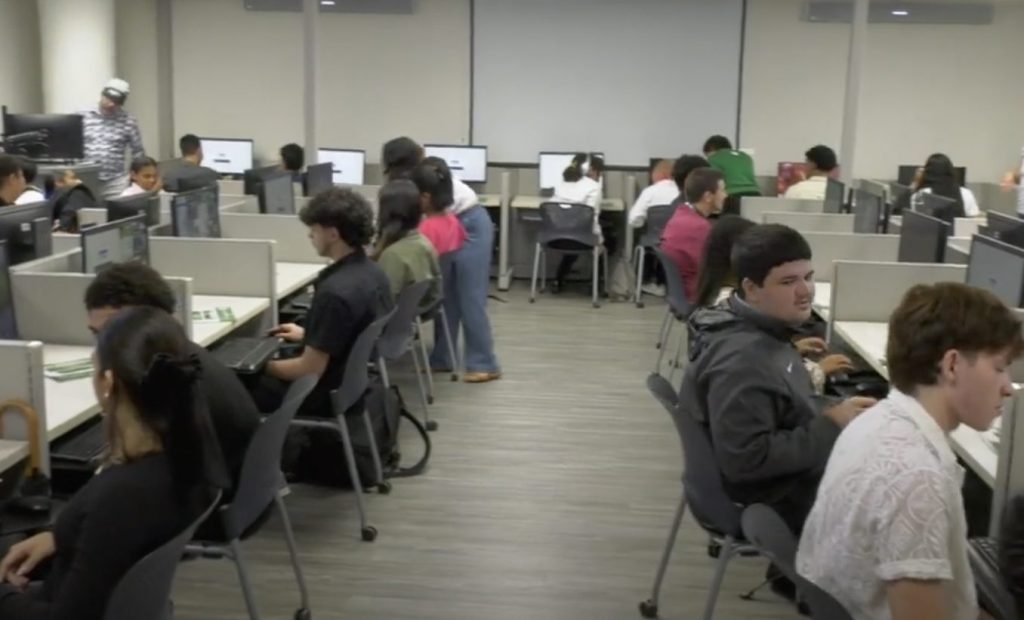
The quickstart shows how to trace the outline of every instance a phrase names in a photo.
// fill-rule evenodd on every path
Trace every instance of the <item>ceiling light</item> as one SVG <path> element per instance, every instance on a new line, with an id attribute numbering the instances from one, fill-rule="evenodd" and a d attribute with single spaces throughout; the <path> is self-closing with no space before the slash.
<path id="1" fill-rule="evenodd" d="M 894 16 L 900 16 L 902 17 L 909 16 L 909 11 L 900 9 L 901 10 L 892 10 L 891 13 Z"/>

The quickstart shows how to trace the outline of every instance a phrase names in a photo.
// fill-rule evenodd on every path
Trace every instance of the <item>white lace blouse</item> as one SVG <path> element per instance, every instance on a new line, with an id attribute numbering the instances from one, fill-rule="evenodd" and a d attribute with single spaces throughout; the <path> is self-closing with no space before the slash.
<path id="1" fill-rule="evenodd" d="M 966 524 L 961 493 L 964 472 L 957 463 L 944 432 L 916 400 L 893 389 L 889 397 L 859 416 L 842 432 L 833 449 L 812 510 L 806 522 L 797 552 L 797 572 L 835 597 L 858 620 L 890 620 L 885 582 L 906 579 L 943 581 L 949 590 L 952 620 L 977 620 L 978 614 L 973 578 L 967 557 Z"/>

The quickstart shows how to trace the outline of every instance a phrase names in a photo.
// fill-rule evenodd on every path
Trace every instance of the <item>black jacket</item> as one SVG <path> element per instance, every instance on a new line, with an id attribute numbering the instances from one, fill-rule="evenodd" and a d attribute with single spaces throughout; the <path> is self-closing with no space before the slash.
<path id="1" fill-rule="evenodd" d="M 698 309 L 690 318 L 690 363 L 685 371 L 680 393 L 680 406 L 709 430 L 716 458 L 727 492 L 734 501 L 743 503 L 760 502 L 773 503 L 785 497 L 797 486 L 815 485 L 823 472 L 833 444 L 839 433 L 839 427 L 822 414 L 835 400 L 815 395 L 810 377 L 792 341 L 797 331 L 757 312 L 734 296 L 716 306 Z"/>

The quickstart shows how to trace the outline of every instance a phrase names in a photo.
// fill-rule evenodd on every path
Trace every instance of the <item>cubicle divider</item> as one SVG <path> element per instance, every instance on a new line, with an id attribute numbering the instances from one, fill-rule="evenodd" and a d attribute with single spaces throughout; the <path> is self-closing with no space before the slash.
<path id="1" fill-rule="evenodd" d="M 222 180 L 218 180 L 219 193 L 222 195 L 244 195 L 244 181 L 240 180 L 220 179 Z"/>
<path id="2" fill-rule="evenodd" d="M 836 261 L 874 261 L 896 263 L 898 256 L 899 238 L 891 235 L 818 232 L 804 232 L 803 235 L 812 250 L 812 261 L 815 266 L 815 281 L 820 282 L 831 282 L 834 276 L 833 265 Z"/>
<path id="3" fill-rule="evenodd" d="M 745 196 L 741 198 L 740 211 L 742 216 L 756 223 L 763 222 L 764 213 L 822 213 L 824 208 L 824 201 L 763 197 Z"/>
<path id="4" fill-rule="evenodd" d="M 221 194 L 219 197 L 219 210 L 223 213 L 229 212 L 238 213 L 249 213 L 260 214 L 258 197 L 253 195 L 244 195 L 240 194 Z"/>
<path id="5" fill-rule="evenodd" d="M 45 473 L 49 474 L 49 456 L 48 443 L 45 439 L 46 426 L 45 419 L 45 394 L 43 372 L 43 343 L 37 340 L 27 341 L 8 341 L 0 340 L 0 366 L 3 370 L 0 374 L 0 401 L 13 400 L 20 400 L 30 405 L 37 413 L 39 417 L 41 464 Z M 10 412 L 4 412 L 2 421 L 3 439 L 29 441 L 29 429 L 22 417 Z M 6 454 L 0 467 L 2 471 L 27 454 L 27 445 L 22 447 L 23 453 Z"/>
<path id="6" fill-rule="evenodd" d="M 845 214 L 804 213 L 793 212 L 764 212 L 762 222 L 768 224 L 780 224 L 788 226 L 802 233 L 814 232 L 833 233 L 854 233 L 854 216 Z"/>
<path id="7" fill-rule="evenodd" d="M 240 213 L 221 213 L 221 227 L 222 237 L 230 239 L 271 240 L 276 243 L 274 252 L 276 261 L 297 262 L 325 263 L 325 259 L 318 255 L 310 242 L 308 228 L 294 215 L 259 215 Z"/>
<path id="8" fill-rule="evenodd" d="M 150 264 L 161 273 L 193 278 L 193 292 L 198 295 L 208 295 L 275 298 L 275 242 L 271 240 L 207 239 L 164 237 L 151 237 L 150 242 Z"/>
<path id="9" fill-rule="evenodd" d="M 83 208 L 78 210 L 77 216 L 79 227 L 83 227 L 103 224 L 107 223 L 107 210 L 104 208 Z"/>
<path id="10" fill-rule="evenodd" d="M 954 222 L 953 233 L 954 237 L 970 237 L 977 233 L 979 227 L 987 225 L 987 219 L 984 217 L 977 217 L 975 218 L 955 218 Z"/>
<path id="11" fill-rule="evenodd" d="M 830 325 L 840 321 L 887 323 L 892 312 L 899 304 L 906 291 L 917 284 L 932 284 L 940 282 L 965 282 L 966 268 L 960 265 L 911 263 L 852 261 L 839 261 L 833 262 L 833 271 L 830 310 Z"/>
<path id="12" fill-rule="evenodd" d="M 945 254 L 944 262 L 948 264 L 961 265 L 967 265 L 969 260 L 972 237 L 961 237 L 957 236 L 948 238 Z"/>

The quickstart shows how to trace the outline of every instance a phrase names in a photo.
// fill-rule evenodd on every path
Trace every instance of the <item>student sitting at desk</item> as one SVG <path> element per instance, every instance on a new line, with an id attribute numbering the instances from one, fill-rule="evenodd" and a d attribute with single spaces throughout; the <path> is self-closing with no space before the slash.
<path id="1" fill-rule="evenodd" d="M 685 371 L 680 391 L 680 408 L 707 428 L 727 495 L 738 504 L 764 503 L 775 509 L 794 532 L 800 532 L 833 444 L 842 427 L 876 401 L 868 398 L 854 398 L 840 402 L 816 395 L 793 339 L 797 328 L 810 319 L 814 290 L 810 246 L 798 232 L 785 226 L 771 224 L 752 227 L 736 241 L 732 258 L 739 286 L 726 303 L 710 308 L 698 308 L 690 318 L 691 340 L 690 363 Z M 770 570 L 773 590 L 789 599 L 795 595 L 793 585 Z"/>
<path id="2" fill-rule="evenodd" d="M 929 193 L 951 199 L 954 203 L 954 217 L 978 217 L 981 212 L 973 192 L 968 188 L 961 186 L 957 178 L 954 165 L 948 156 L 937 152 L 928 158 L 923 168 L 918 169 L 912 188 L 914 192 L 910 199 L 913 210 L 918 211 L 922 203 L 922 194 Z"/>
<path id="3" fill-rule="evenodd" d="M 441 275 L 437 252 L 432 244 L 418 229 L 423 216 L 420 191 L 412 181 L 405 179 L 399 179 L 385 183 L 379 192 L 378 201 L 379 224 L 376 247 L 376 260 L 389 280 L 392 296 L 396 298 L 409 285 L 426 280 L 437 282 Z M 423 302 L 428 306 L 437 296 L 437 290 L 431 290 Z"/>
<path id="4" fill-rule="evenodd" d="M 661 241 L 661 250 L 675 265 L 682 279 L 687 299 L 692 302 L 696 298 L 698 273 L 700 266 L 700 261 L 711 225 L 708 219 L 721 211 L 726 196 L 722 174 L 718 171 L 710 168 L 698 168 L 688 175 L 684 193 L 688 203 L 677 207 L 664 229 Z"/>
<path id="5" fill-rule="evenodd" d="M 56 175 L 53 181 L 53 192 L 51 198 L 53 209 L 52 211 L 55 223 L 55 230 L 63 232 L 77 233 L 79 229 L 78 212 L 82 209 L 98 207 L 98 201 L 89 188 L 80 180 L 72 169 L 66 169 Z"/>
<path id="6" fill-rule="evenodd" d="M 709 138 L 704 144 L 703 152 L 708 161 L 710 166 L 722 172 L 724 176 L 728 196 L 723 212 L 738 215 L 740 211 L 740 201 L 743 196 L 760 196 L 761 192 L 756 177 L 752 158 L 747 154 L 733 148 L 731 142 L 725 137 L 718 134 Z"/>
<path id="7" fill-rule="evenodd" d="M 280 148 L 279 153 L 281 160 L 280 166 L 281 170 L 291 173 L 293 182 L 298 183 L 303 183 L 303 169 L 305 162 L 303 147 L 295 143 L 289 143 Z"/>
<path id="8" fill-rule="evenodd" d="M 41 533 L 11 547 L 0 563 L 0 574 L 5 582 L 0 588 L 0 618 L 7 620 L 41 620 L 53 618 L 101 620 L 108 600 L 120 580 L 137 561 L 178 534 L 199 516 L 209 501 L 205 455 L 195 447 L 208 444 L 208 422 L 195 386 L 202 371 L 200 362 L 191 352 L 182 328 L 169 314 L 157 308 L 132 308 L 109 320 L 97 336 L 93 383 L 96 396 L 105 414 L 103 423 L 111 446 L 101 471 L 76 494 L 58 516 L 52 531 Z M 31 579 L 41 577 L 38 570 L 48 561 L 49 569 L 41 588 L 25 589 Z"/>
<path id="9" fill-rule="evenodd" d="M 15 156 L 0 154 L 0 206 L 11 206 L 15 204 L 18 198 L 25 190 L 26 184 L 21 165 L 19 159 Z"/>
<path id="10" fill-rule="evenodd" d="M 660 205 L 669 205 L 679 196 L 680 191 L 672 177 L 673 162 L 666 160 L 662 160 L 657 163 L 652 172 L 652 184 L 644 189 L 640 194 L 629 212 L 628 219 L 629 226 L 633 228 L 640 228 L 644 226 L 648 210 L 653 206 Z"/>
<path id="11" fill-rule="evenodd" d="M 1024 350 L 1020 320 L 994 294 L 958 283 L 913 286 L 890 317 L 886 353 L 892 391 L 887 398 L 848 425 L 835 444 L 800 541 L 796 566 L 800 574 L 834 596 L 856 620 L 887 618 L 895 620 L 929 619 L 976 620 L 980 616 L 967 552 L 967 526 L 961 489 L 965 474 L 949 444 L 948 435 L 961 424 L 982 432 L 999 416 L 1004 399 L 1013 393 L 1008 367 Z"/>
<path id="12" fill-rule="evenodd" d="M 601 196 L 601 186 L 592 178 L 588 177 L 584 174 L 582 166 L 583 162 L 577 156 L 563 172 L 563 180 L 554 189 L 551 201 L 587 205 L 594 210 L 593 229 L 594 233 L 600 235 L 601 231 L 599 220 Z M 578 254 L 566 254 L 561 257 L 556 273 L 556 278 L 553 288 L 553 292 L 558 292 L 564 288 L 565 281 L 577 259 Z"/>
<path id="13" fill-rule="evenodd" d="M 43 192 L 35 183 L 37 178 L 38 171 L 37 164 L 24 156 L 20 161 L 21 168 L 26 185 L 25 189 L 15 201 L 15 205 L 20 205 L 31 204 L 45 201 L 45 196 Z"/>
<path id="14" fill-rule="evenodd" d="M 152 158 L 147 156 L 143 156 L 133 160 L 130 167 L 130 177 L 131 183 L 120 195 L 121 197 L 132 196 L 149 192 L 156 192 L 161 190 L 162 184 L 159 176 L 157 162 Z"/>
<path id="15" fill-rule="evenodd" d="M 823 145 L 816 145 L 808 150 L 805 154 L 805 179 L 789 187 L 784 194 L 784 198 L 791 199 L 824 200 L 826 194 L 827 180 L 832 173 L 838 166 L 836 154 L 831 148 Z"/>
<path id="16" fill-rule="evenodd" d="M 179 139 L 179 147 L 182 156 L 179 160 L 168 162 L 163 171 L 163 179 L 164 189 L 170 192 L 180 192 L 179 184 L 186 179 L 192 186 L 213 185 L 217 183 L 219 176 L 215 170 L 202 166 L 204 155 L 200 139 L 193 134 L 186 134 Z"/>
<path id="17" fill-rule="evenodd" d="M 196 356 L 204 370 L 199 382 L 199 392 L 204 398 L 219 448 L 219 455 L 231 479 L 232 488 L 240 473 L 245 453 L 252 437 L 260 423 L 260 415 L 252 399 L 235 373 L 218 361 L 203 347 L 193 342 L 187 342 L 188 354 Z M 124 310 L 137 307 L 156 308 L 171 316 L 175 310 L 176 300 L 173 292 L 158 272 L 143 263 L 127 262 L 113 265 L 97 273 L 85 292 L 88 329 L 98 334 L 110 320 Z"/>

